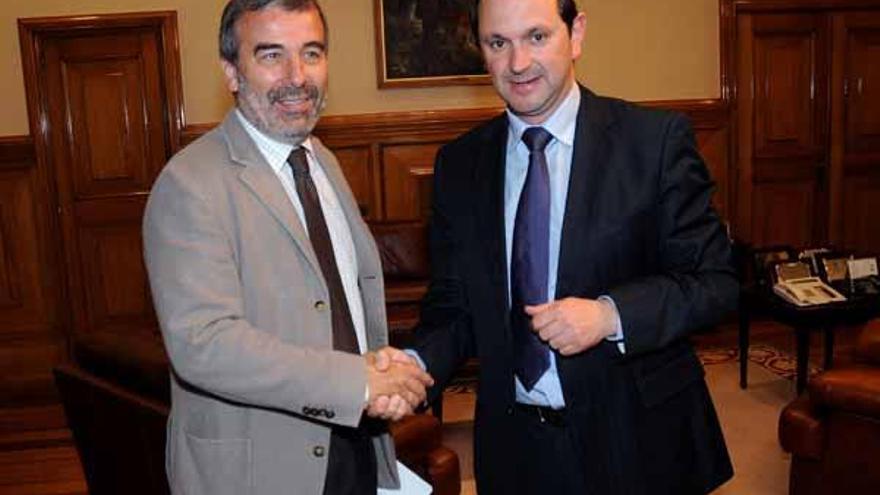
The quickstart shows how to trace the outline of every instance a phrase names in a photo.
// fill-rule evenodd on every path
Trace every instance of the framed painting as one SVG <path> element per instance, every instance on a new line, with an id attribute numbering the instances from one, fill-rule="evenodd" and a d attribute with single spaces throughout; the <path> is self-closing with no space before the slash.
<path id="1" fill-rule="evenodd" d="M 472 28 L 474 0 L 375 0 L 378 87 L 383 88 L 475 84 L 488 84 L 490 80 L 485 69 L 479 47 Z"/>

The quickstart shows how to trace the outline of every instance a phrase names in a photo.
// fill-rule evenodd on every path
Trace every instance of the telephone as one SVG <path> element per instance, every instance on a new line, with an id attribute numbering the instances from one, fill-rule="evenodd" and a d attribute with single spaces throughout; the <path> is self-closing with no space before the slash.
<path id="1" fill-rule="evenodd" d="M 857 294 L 872 295 L 880 293 L 880 270 L 878 270 L 878 263 L 876 257 L 869 257 L 865 258 L 852 258 L 847 261 L 847 268 L 852 292 Z"/>
<path id="2" fill-rule="evenodd" d="M 775 264 L 776 282 L 773 287 L 774 292 L 787 301 L 798 306 L 808 306 L 825 304 L 835 302 L 845 301 L 847 299 L 842 294 L 812 274 L 810 264 L 803 261 L 781 262 Z"/>

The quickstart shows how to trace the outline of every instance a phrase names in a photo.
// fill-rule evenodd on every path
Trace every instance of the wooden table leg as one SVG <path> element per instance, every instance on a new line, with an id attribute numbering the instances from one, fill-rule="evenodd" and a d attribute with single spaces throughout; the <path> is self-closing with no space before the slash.
<path id="1" fill-rule="evenodd" d="M 807 367 L 809 359 L 810 337 L 810 331 L 806 328 L 795 328 L 797 344 L 796 386 L 797 395 L 800 395 L 806 387 L 807 375 Z"/>
<path id="2" fill-rule="evenodd" d="M 828 370 L 832 368 L 833 362 L 833 352 L 835 336 L 833 327 L 829 326 L 823 329 L 824 335 L 824 370 Z"/>
<path id="3" fill-rule="evenodd" d="M 738 333 L 739 341 L 740 381 L 740 389 L 747 389 L 747 374 L 749 341 L 750 323 L 750 311 L 743 297 L 741 299 L 742 303 L 739 312 L 739 329 Z"/>

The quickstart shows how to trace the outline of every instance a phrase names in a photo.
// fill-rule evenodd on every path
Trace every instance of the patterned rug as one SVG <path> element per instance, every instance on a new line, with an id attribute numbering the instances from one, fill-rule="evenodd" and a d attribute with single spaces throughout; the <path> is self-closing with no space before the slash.
<path id="1" fill-rule="evenodd" d="M 748 359 L 750 363 L 758 365 L 777 375 L 789 380 L 794 380 L 796 375 L 796 357 L 769 345 L 757 344 L 749 346 Z M 711 348 L 698 350 L 698 355 L 703 365 L 706 366 L 725 363 L 739 360 L 739 352 L 737 348 Z M 810 375 L 818 372 L 822 369 L 809 362 L 807 370 Z"/>
<path id="2" fill-rule="evenodd" d="M 748 358 L 750 363 L 762 367 L 776 375 L 792 381 L 796 378 L 796 357 L 772 346 L 761 344 L 754 344 L 749 347 Z M 697 353 L 703 366 L 708 366 L 739 361 L 739 352 L 737 347 L 726 347 L 724 348 L 714 348 L 698 349 Z M 475 374 L 470 373 L 462 373 L 455 377 L 445 390 L 445 394 L 453 394 L 476 393 L 477 381 Z M 809 376 L 819 372 L 821 368 L 809 362 L 808 367 Z"/>

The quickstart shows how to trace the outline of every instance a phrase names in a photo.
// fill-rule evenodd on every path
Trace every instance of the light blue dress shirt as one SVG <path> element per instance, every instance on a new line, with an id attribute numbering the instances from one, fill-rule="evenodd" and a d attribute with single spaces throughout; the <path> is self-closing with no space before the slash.
<path id="1" fill-rule="evenodd" d="M 570 175 L 578 108 L 580 103 L 580 93 L 576 83 L 558 108 L 540 126 L 552 134 L 553 138 L 544 151 L 547 160 L 550 183 L 549 257 L 547 294 L 551 302 L 555 297 L 561 236 Z M 515 115 L 508 109 L 507 113 L 509 122 L 506 155 L 504 194 L 504 211 L 508 288 L 510 284 L 510 265 L 515 218 L 521 192 L 524 185 L 528 168 L 529 151 L 521 139 L 523 133 L 530 125 Z M 551 407 L 557 409 L 565 406 L 557 369 L 555 354 L 551 352 L 549 369 L 540 378 L 530 392 L 526 391 L 519 378 L 515 377 L 516 400 L 521 403 Z"/>

